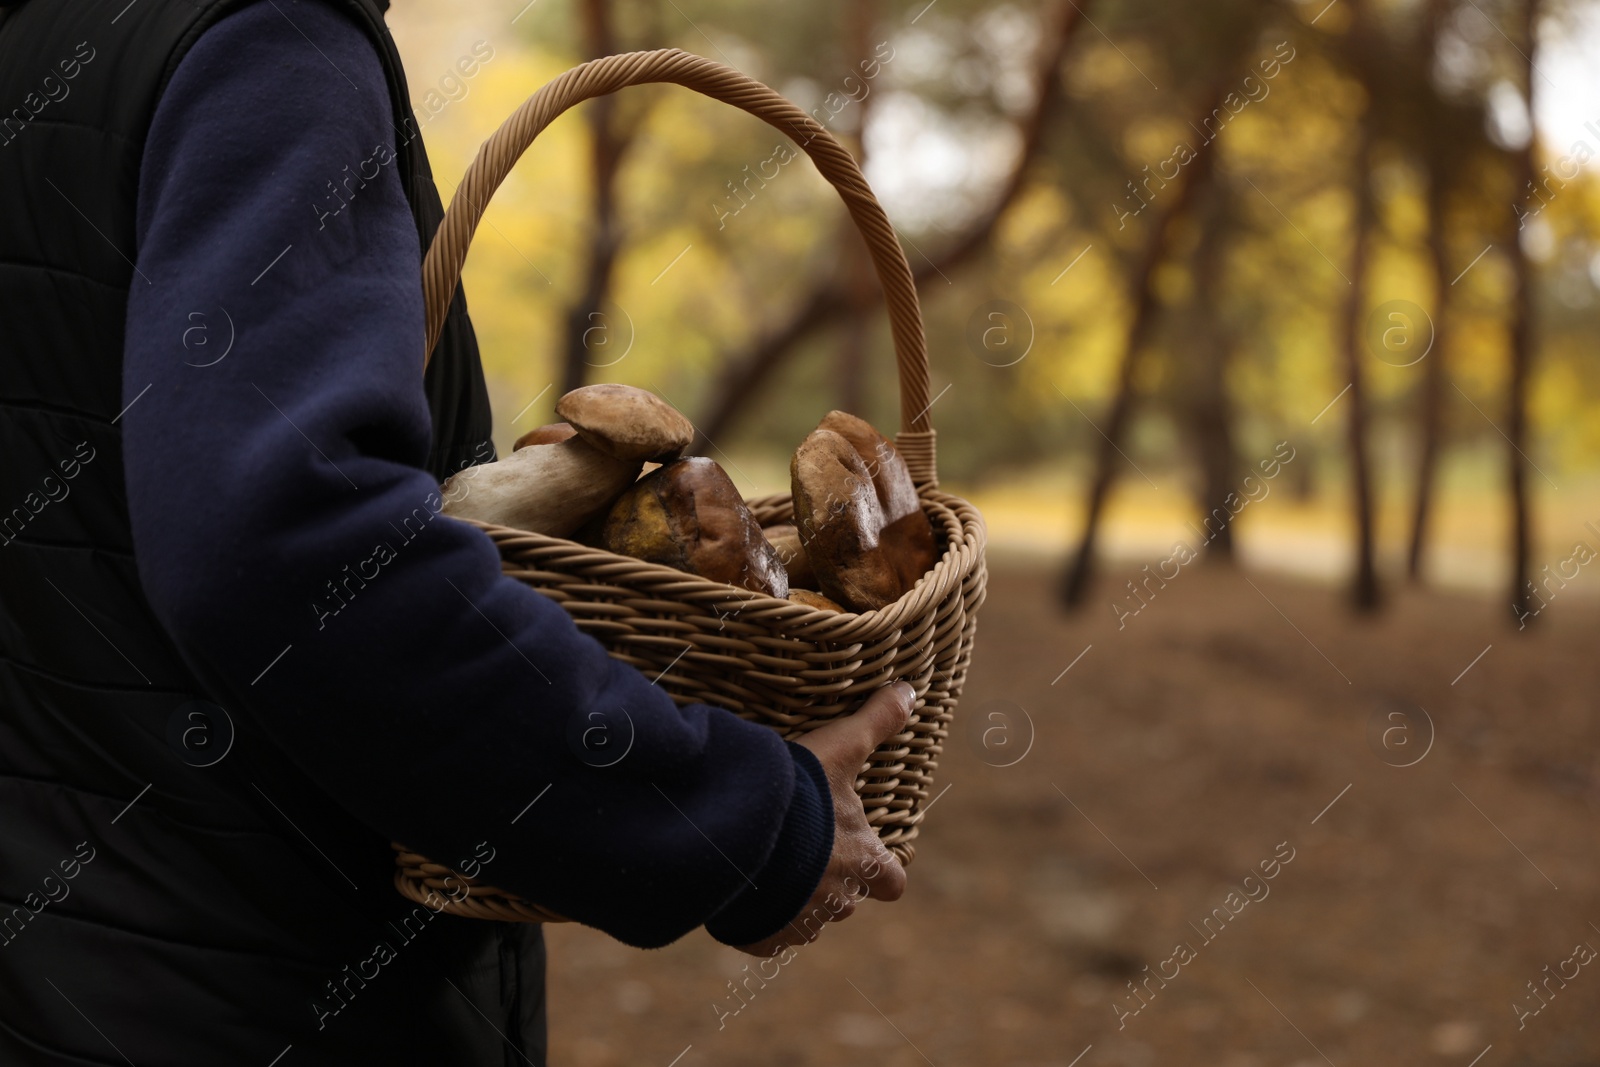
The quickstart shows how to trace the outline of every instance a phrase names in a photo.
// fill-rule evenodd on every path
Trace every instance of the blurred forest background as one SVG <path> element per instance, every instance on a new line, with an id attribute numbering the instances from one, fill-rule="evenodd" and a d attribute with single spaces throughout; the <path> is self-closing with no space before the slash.
<path id="1" fill-rule="evenodd" d="M 749 1026 L 711 1012 L 745 961 L 703 941 L 643 957 L 583 931 L 552 930 L 553 1017 L 560 1063 L 1077 1063 L 1219 1062 L 1225 1067 L 1350 1061 L 1599 1064 L 1600 1030 L 1572 997 L 1537 1024 L 1504 1007 L 1584 937 L 1600 945 L 1593 844 L 1600 791 L 1592 713 L 1597 582 L 1582 571 L 1600 548 L 1600 5 L 1588 0 L 1224 0 L 1203 4 L 1070 0 L 871 0 L 777 5 L 701 0 L 539 0 L 492 5 L 400 0 L 389 15 L 445 202 L 480 142 L 536 87 L 589 56 L 674 46 L 729 62 L 804 106 L 855 152 L 900 234 L 924 301 L 942 482 L 985 512 L 997 575 L 963 712 L 1015 729 L 1016 762 L 953 737 L 944 770 L 955 791 L 928 823 L 907 903 L 829 933 Z M 894 364 L 880 293 L 836 195 L 774 129 L 728 107 L 664 85 L 585 105 L 549 128 L 495 197 L 466 266 L 465 284 L 491 382 L 502 452 L 577 383 L 617 380 L 654 388 L 686 412 L 747 496 L 787 489 L 787 455 L 824 412 L 838 406 L 895 430 Z M 1228 886 L 1286 837 L 1313 856 L 1297 894 L 1136 1025 L 1111 1005 Z M 1226 566 L 1175 582 L 1180 546 Z M 1337 814 L 1307 822 L 1347 782 Z"/>
<path id="2" fill-rule="evenodd" d="M 984 507 L 996 542 L 1064 556 L 1081 539 L 1100 467 L 1108 547 L 1163 549 L 1285 439 L 1297 454 L 1284 482 L 1215 547 L 1272 567 L 1332 577 L 1357 570 L 1363 553 L 1354 495 L 1368 499 L 1375 566 L 1393 580 L 1414 569 L 1444 582 L 1510 592 L 1516 497 L 1533 513 L 1524 554 L 1542 561 L 1581 533 L 1600 446 L 1600 366 L 1589 355 L 1600 312 L 1600 182 L 1600 97 L 1592 69 L 1600 18 L 1592 4 L 1547 1 L 1532 40 L 1528 4 L 1462 2 L 1155 5 L 866 2 L 804 8 L 708 3 L 681 10 L 664 0 L 540 1 L 506 19 L 475 6 L 402 2 L 391 18 L 410 65 L 412 94 L 446 199 L 478 144 L 531 89 L 588 55 L 675 45 L 730 62 L 812 110 L 857 153 L 898 228 L 921 286 L 930 346 L 943 478 Z M 893 430 L 894 384 L 885 318 L 860 247 L 835 197 L 802 156 L 780 164 L 775 130 L 680 88 L 636 89 L 553 125 L 496 197 L 465 276 L 506 438 L 548 419 L 555 397 L 580 380 L 628 379 L 671 396 L 739 466 L 750 490 L 785 487 L 784 458 L 823 410 L 843 406 Z"/>

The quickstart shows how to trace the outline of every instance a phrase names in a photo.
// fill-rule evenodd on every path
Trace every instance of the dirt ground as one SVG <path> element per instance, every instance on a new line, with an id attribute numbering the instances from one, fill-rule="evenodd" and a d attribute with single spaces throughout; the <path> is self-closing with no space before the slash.
<path id="1" fill-rule="evenodd" d="M 1265 1067 L 1427 1064 L 1563 1067 L 1600 1064 L 1600 971 L 1577 946 L 1600 946 L 1596 716 L 1600 606 L 1574 598 L 1553 600 L 1531 632 L 1519 635 L 1499 601 L 1400 591 L 1376 620 L 1356 621 L 1335 589 L 1198 564 L 1185 570 L 1120 631 L 1108 600 L 1138 568 L 1111 564 L 1089 610 L 1067 617 L 1052 606 L 1050 571 L 996 562 L 970 682 L 939 773 L 943 793 L 930 813 L 902 902 L 867 905 L 748 993 L 738 1014 L 729 984 L 750 960 L 697 934 L 659 952 L 635 952 L 583 928 L 550 928 L 552 1062 L 561 1066 L 722 1064 L 1047 1067 L 1178 1064 Z M 985 739 L 974 720 L 1003 728 Z"/>

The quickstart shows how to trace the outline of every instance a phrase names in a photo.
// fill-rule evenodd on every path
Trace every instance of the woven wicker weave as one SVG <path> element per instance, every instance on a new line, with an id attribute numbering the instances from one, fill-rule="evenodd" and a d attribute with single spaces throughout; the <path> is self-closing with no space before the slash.
<path id="1" fill-rule="evenodd" d="M 903 598 L 883 609 L 862 614 L 824 612 L 562 539 L 478 522 L 501 553 L 504 572 L 555 600 L 614 656 L 654 678 L 678 703 L 706 702 L 770 726 L 789 739 L 857 708 L 872 692 L 899 679 L 915 687 L 918 707 L 905 731 L 876 751 L 856 780 L 869 821 L 892 852 L 909 864 L 943 741 L 965 680 L 986 582 L 983 521 L 971 504 L 938 490 L 925 348 L 917 294 L 899 240 L 850 155 L 810 116 L 769 88 L 719 63 L 676 49 L 608 56 L 571 69 L 536 92 L 485 142 L 457 191 L 423 263 L 429 353 L 456 288 L 468 246 L 490 198 L 533 139 L 558 115 L 583 100 L 642 83 L 670 81 L 751 112 L 793 138 L 839 192 L 867 243 L 887 300 L 900 377 L 902 428 L 895 441 L 907 461 L 940 546 L 939 561 Z M 560 922 L 563 918 L 507 892 L 470 880 L 397 844 L 396 887 L 406 897 L 450 914 L 503 921 Z M 786 494 L 749 501 L 763 526 L 791 519 L 791 498 Z"/>

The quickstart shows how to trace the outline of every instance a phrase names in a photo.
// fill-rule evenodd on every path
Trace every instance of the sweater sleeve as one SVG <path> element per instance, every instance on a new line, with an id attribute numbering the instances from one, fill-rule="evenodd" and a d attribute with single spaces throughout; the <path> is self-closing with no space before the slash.
<path id="1" fill-rule="evenodd" d="M 352 19 L 317 2 L 252 3 L 207 30 L 178 66 L 158 107 L 144 152 L 138 195 L 137 270 L 129 302 L 123 384 L 125 473 L 138 569 L 148 599 L 184 657 L 229 708 L 248 717 L 347 810 L 377 831 L 436 857 L 472 856 L 481 840 L 494 850 L 482 877 L 639 947 L 665 944 L 702 924 L 732 943 L 767 937 L 796 915 L 818 883 L 832 847 L 833 815 L 825 780 L 810 753 L 720 708 L 676 704 L 639 671 L 612 659 L 549 598 L 502 575 L 494 545 L 476 529 L 439 514 L 439 487 L 424 469 L 432 429 L 421 380 L 423 320 L 419 241 L 399 177 L 389 98 L 376 49 Z"/>

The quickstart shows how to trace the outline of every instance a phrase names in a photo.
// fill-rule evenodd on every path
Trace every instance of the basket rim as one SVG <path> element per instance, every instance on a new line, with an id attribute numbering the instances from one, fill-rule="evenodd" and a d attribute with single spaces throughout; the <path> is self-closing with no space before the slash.
<path id="1" fill-rule="evenodd" d="M 949 525 L 938 512 L 948 513 L 960 534 L 947 533 L 945 547 L 938 560 L 903 596 L 883 608 L 862 612 L 832 612 L 694 575 L 667 565 L 643 560 L 564 538 L 464 517 L 447 516 L 481 529 L 491 537 L 503 557 L 520 549 L 556 548 L 596 568 L 625 564 L 629 573 L 623 580 L 596 574 L 597 581 L 620 585 L 645 583 L 666 585 L 658 594 L 678 601 L 693 600 L 722 615 L 731 608 L 736 615 L 755 610 L 761 619 L 782 624 L 784 629 L 808 640 L 867 641 L 909 626 L 982 564 L 986 543 L 986 528 L 980 513 L 965 499 L 929 486 L 919 487 L 918 497 L 936 528 Z M 779 507 L 793 498 L 788 492 L 753 497 L 746 503 Z"/>

